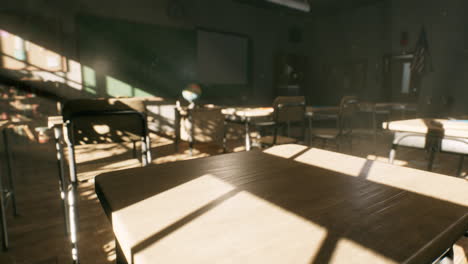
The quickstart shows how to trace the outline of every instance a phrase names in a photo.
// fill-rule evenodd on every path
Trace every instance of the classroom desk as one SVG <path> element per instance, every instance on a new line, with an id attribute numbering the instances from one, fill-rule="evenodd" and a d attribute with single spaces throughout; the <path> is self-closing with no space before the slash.
<path id="1" fill-rule="evenodd" d="M 222 112 L 225 116 L 225 122 L 230 123 L 238 123 L 244 125 L 245 129 L 245 147 L 248 152 L 251 148 L 250 127 L 252 121 L 271 116 L 274 111 L 274 107 L 263 107 L 243 108 L 232 107 L 234 108 L 228 108 L 222 109 Z M 305 116 L 309 121 L 309 129 L 311 125 L 311 119 L 324 119 L 337 118 L 339 110 L 339 107 L 331 106 L 306 106 L 305 112 Z"/>
<path id="2" fill-rule="evenodd" d="M 244 125 L 245 136 L 245 147 L 246 151 L 250 151 L 251 147 L 250 126 L 252 121 L 271 116 L 274 111 L 274 107 L 254 107 L 250 108 L 240 107 L 232 107 L 230 108 L 225 108 L 221 110 L 223 115 L 225 116 L 225 123 L 235 123 Z M 226 149 L 225 143 L 226 139 L 226 134 L 224 131 L 223 144 L 223 148 Z"/>
<path id="3" fill-rule="evenodd" d="M 460 159 L 457 174 L 459 177 L 461 172 L 463 163 L 464 156 L 468 154 L 468 120 L 429 119 L 413 119 L 388 122 L 383 123 L 383 128 L 395 132 L 389 157 L 390 163 L 394 160 L 396 153 L 397 146 L 401 146 L 425 149 L 429 151 L 430 155 L 427 170 L 432 170 L 434 156 L 436 152 L 446 152 L 460 155 Z"/>
<path id="4" fill-rule="evenodd" d="M 431 263 L 453 245 L 468 228 L 468 182 L 461 179 L 369 160 L 338 153 L 291 144 L 275 146 L 262 152 L 258 151 L 242 152 L 105 173 L 95 177 L 96 193 L 106 214 L 109 218 L 117 241 L 122 251 L 117 255 L 118 263 L 148 264 L 153 263 L 401 263 Z"/>

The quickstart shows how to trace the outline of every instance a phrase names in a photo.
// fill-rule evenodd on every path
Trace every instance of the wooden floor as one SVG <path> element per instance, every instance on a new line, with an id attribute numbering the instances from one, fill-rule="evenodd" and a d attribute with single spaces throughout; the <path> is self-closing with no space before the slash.
<path id="1" fill-rule="evenodd" d="M 8 257 L 17 263 L 45 264 L 54 263 L 70 263 L 70 246 L 65 235 L 65 230 L 58 186 L 58 179 L 55 149 L 52 142 L 42 144 L 32 141 L 21 135 L 16 135 L 11 138 L 13 148 L 19 216 L 15 218 L 11 214 L 10 207 L 8 219 L 10 243 L 9 251 L 0 255 L 0 259 Z M 115 262 L 115 246 L 110 224 L 103 212 L 94 192 L 94 183 L 92 179 L 96 174 L 104 171 L 139 166 L 138 160 L 132 158 L 132 150 L 129 145 L 108 144 L 82 147 L 77 150 L 79 178 L 83 180 L 89 179 L 79 185 L 80 198 L 79 203 L 79 244 L 81 263 L 96 263 L 102 264 Z M 153 157 L 153 163 L 161 163 L 219 154 L 221 149 L 216 145 L 198 144 L 192 156 L 190 156 L 185 143 L 181 144 L 177 153 L 172 141 L 166 138 L 153 135 L 152 149 Z M 364 131 L 354 138 L 352 154 L 385 162 L 388 152 L 391 135 L 384 133 L 379 134 L 377 146 L 373 144 L 372 135 Z M 424 169 L 426 165 L 426 154 L 422 150 L 406 149 L 398 152 L 396 164 L 415 168 Z M 451 175 L 455 174 L 458 158 L 447 154 L 438 155 L 434 167 L 435 172 Z M 461 238 L 458 242 L 456 248 L 456 263 L 467 263 L 468 249 L 468 238 Z M 230 142 L 230 149 L 242 150 L 242 142 Z M 334 145 L 318 146 L 334 150 Z M 468 172 L 468 159 L 465 163 L 465 171 Z M 44 120 L 37 119 L 38 125 L 43 124 Z M 349 153 L 350 149 L 345 147 L 343 151 Z"/>

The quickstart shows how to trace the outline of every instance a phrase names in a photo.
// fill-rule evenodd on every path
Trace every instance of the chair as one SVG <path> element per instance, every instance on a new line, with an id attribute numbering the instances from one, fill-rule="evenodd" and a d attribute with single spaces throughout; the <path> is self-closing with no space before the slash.
<path id="1" fill-rule="evenodd" d="M 340 150 L 342 143 L 341 141 L 346 138 L 349 138 L 350 145 L 352 151 L 352 140 L 353 124 L 352 120 L 355 113 L 358 109 L 358 101 L 356 97 L 352 96 L 346 96 L 341 99 L 339 112 L 336 121 L 336 127 L 330 128 L 313 128 L 311 122 L 312 122 L 309 118 L 310 144 L 315 139 L 321 139 L 325 145 L 330 140 L 334 140 L 337 146 L 338 150 Z"/>
<path id="2" fill-rule="evenodd" d="M 179 140 L 188 141 L 190 154 L 192 154 L 195 142 L 203 143 L 214 142 L 221 146 L 223 142 L 224 121 L 224 117 L 221 112 L 221 108 L 216 106 L 208 107 L 197 106 L 192 108 L 186 107 L 178 107 L 176 110 L 177 117 L 176 118 L 176 139 L 175 143 L 177 148 Z"/>
<path id="3" fill-rule="evenodd" d="M 260 122 L 254 124 L 259 129 L 273 127 L 273 135 L 260 137 L 258 141 L 262 146 L 270 146 L 274 145 L 295 143 L 299 141 L 299 139 L 291 136 L 292 125 L 300 123 L 301 139 L 304 140 L 305 132 L 305 125 L 304 121 L 305 117 L 305 97 L 301 96 L 280 96 L 274 99 L 273 106 L 274 109 L 272 121 Z M 287 129 L 287 136 L 279 135 L 279 130 L 283 130 Z"/>
<path id="4" fill-rule="evenodd" d="M 151 162 L 150 143 L 148 132 L 144 101 L 137 99 L 130 98 L 126 99 L 79 99 L 66 102 L 62 110 L 63 124 L 54 124 L 54 131 L 56 142 L 57 154 L 59 169 L 59 182 L 65 216 L 65 222 L 68 235 L 72 244 L 72 257 L 74 263 L 79 263 L 78 256 L 77 240 L 78 220 L 76 205 L 77 197 L 77 186 L 78 182 L 77 175 L 75 155 L 75 146 L 78 145 L 117 142 L 132 142 L 141 141 L 142 151 L 141 163 L 144 167 Z M 65 178 L 65 174 L 63 141 L 68 148 L 68 158 L 69 178 Z"/>

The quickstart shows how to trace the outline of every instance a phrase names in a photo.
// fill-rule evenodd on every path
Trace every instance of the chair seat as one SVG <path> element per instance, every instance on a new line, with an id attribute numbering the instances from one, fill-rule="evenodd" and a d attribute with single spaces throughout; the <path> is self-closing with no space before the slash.
<path id="1" fill-rule="evenodd" d="M 296 143 L 298 140 L 294 138 L 287 137 L 281 136 L 277 136 L 276 140 L 276 144 L 278 145 L 283 144 L 287 144 Z M 259 142 L 263 145 L 273 145 L 274 137 L 275 136 L 264 136 L 259 139 Z"/>
<path id="2" fill-rule="evenodd" d="M 335 128 L 313 128 L 311 132 L 311 136 L 314 137 L 326 139 L 333 139 L 337 138 L 339 134 L 339 130 Z"/>

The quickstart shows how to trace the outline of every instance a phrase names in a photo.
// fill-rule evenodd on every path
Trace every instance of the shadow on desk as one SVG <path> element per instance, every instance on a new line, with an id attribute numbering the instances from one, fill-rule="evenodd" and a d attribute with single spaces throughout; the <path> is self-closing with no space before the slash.
<path id="1" fill-rule="evenodd" d="M 119 171 L 101 175 L 96 178 L 96 191 L 106 213 L 113 223 L 114 232 L 127 235 L 119 243 L 128 243 L 123 251 L 127 258 L 133 260 L 144 252 L 157 260 L 166 261 L 173 258 L 213 256 L 223 257 L 223 253 L 235 252 L 237 258 L 251 251 L 264 258 L 273 257 L 274 262 L 281 262 L 292 257 L 302 263 L 348 263 L 353 259 L 363 259 L 378 263 L 431 263 L 460 237 L 468 228 L 468 212 L 466 190 L 460 180 L 422 171 L 394 166 L 336 153 L 296 145 L 295 149 L 272 148 L 264 153 L 257 151 L 228 154 L 194 160 L 163 164 L 156 167 L 140 168 Z M 125 221 L 134 221 L 135 226 L 122 226 Z M 148 235 L 148 230 L 153 230 L 154 234 Z M 441 181 L 447 188 L 440 188 Z M 192 251 L 197 253 L 190 257 Z"/>

